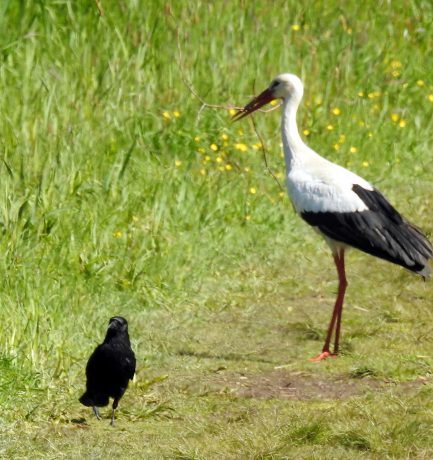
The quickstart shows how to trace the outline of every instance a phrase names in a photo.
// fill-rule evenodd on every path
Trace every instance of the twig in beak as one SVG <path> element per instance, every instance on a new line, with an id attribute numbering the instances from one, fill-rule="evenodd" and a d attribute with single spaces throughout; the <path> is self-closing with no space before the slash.
<path id="1" fill-rule="evenodd" d="M 254 116 L 251 116 L 251 119 L 254 130 L 261 145 L 261 148 L 265 165 L 267 170 L 279 187 L 282 192 L 284 189 L 281 184 L 280 182 L 270 167 L 267 160 L 267 150 L 262 137 L 259 133 L 254 119 Z"/>

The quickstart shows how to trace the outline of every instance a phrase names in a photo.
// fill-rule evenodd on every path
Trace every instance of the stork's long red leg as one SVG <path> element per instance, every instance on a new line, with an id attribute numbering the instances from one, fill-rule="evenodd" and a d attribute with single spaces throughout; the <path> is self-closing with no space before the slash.
<path id="1" fill-rule="evenodd" d="M 340 251 L 339 257 L 335 256 L 334 258 L 339 278 L 339 287 L 337 299 L 336 304 L 338 304 L 337 322 L 335 331 L 334 354 L 337 354 L 339 349 L 339 343 L 341 324 L 343 305 L 345 293 L 348 283 L 345 274 L 344 249 Z"/>
<path id="2" fill-rule="evenodd" d="M 321 353 L 317 356 L 309 360 L 315 362 L 325 359 L 330 356 L 334 356 L 338 353 L 341 324 L 342 311 L 347 282 L 345 275 L 344 256 L 344 249 L 341 249 L 341 251 L 334 254 L 334 261 L 336 266 L 339 279 L 339 284 L 337 298 L 334 307 L 325 342 Z M 334 355 L 330 351 L 330 344 L 335 327 Z"/>

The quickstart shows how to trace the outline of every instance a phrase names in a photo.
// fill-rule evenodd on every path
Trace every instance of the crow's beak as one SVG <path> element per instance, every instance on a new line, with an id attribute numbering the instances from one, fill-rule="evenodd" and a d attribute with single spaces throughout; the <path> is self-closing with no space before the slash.
<path id="1" fill-rule="evenodd" d="M 111 318 L 108 325 L 108 329 L 112 329 L 116 328 L 116 326 L 117 320 L 115 318 Z"/>

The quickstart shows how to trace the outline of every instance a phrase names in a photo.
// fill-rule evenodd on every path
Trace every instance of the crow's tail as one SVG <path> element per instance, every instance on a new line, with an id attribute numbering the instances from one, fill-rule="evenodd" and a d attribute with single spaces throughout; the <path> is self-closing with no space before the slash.
<path id="1" fill-rule="evenodd" d="M 103 395 L 99 394 L 90 393 L 87 391 L 79 398 L 79 402 L 84 405 L 88 407 L 95 407 L 93 406 L 102 407 L 108 405 L 109 400 L 108 396 Z"/>

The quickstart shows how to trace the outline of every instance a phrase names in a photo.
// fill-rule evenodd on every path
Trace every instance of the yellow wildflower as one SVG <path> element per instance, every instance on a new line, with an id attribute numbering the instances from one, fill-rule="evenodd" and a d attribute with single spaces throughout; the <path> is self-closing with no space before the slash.
<path id="1" fill-rule="evenodd" d="M 391 113 L 390 117 L 393 122 L 398 122 L 400 118 L 400 115 L 398 113 L 392 112 L 394 113 Z"/>
<path id="2" fill-rule="evenodd" d="M 119 231 L 114 232 L 114 237 L 119 238 L 120 238 L 124 235 L 123 234 L 122 232 L 118 230 Z"/>
<path id="3" fill-rule="evenodd" d="M 175 165 L 176 167 L 180 167 L 182 165 L 182 161 L 178 160 L 175 160 Z"/>
<path id="4" fill-rule="evenodd" d="M 363 161 L 362 164 L 363 167 L 369 167 L 369 162 L 367 161 Z"/>
<path id="5" fill-rule="evenodd" d="M 378 91 L 373 91 L 368 93 L 368 98 L 372 99 L 380 96 L 382 94 Z"/>
<path id="6" fill-rule="evenodd" d="M 278 103 L 278 101 L 276 100 L 272 100 L 270 103 L 271 106 L 276 106 Z"/>
<path id="7" fill-rule="evenodd" d="M 426 83 L 422 80 L 417 80 L 416 85 L 420 87 L 423 87 L 425 84 Z"/>
<path id="8" fill-rule="evenodd" d="M 214 143 L 213 142 L 210 146 L 210 149 L 214 151 L 217 151 L 218 150 L 218 146 Z"/>
<path id="9" fill-rule="evenodd" d="M 207 175 L 206 174 L 206 170 L 203 168 L 201 169 L 200 170 L 200 174 L 203 176 Z"/>
<path id="10" fill-rule="evenodd" d="M 168 111 L 164 111 L 162 114 L 163 118 L 167 120 L 169 120 L 171 117 L 170 113 Z"/>
<path id="11" fill-rule="evenodd" d="M 392 69 L 397 69 L 402 67 L 402 63 L 398 60 L 392 60 L 390 64 L 390 65 Z"/>
<path id="12" fill-rule="evenodd" d="M 333 146 L 334 149 L 338 151 L 340 149 L 340 145 L 337 143 L 336 142 Z"/>
<path id="13" fill-rule="evenodd" d="M 174 117 L 179 118 L 181 114 L 180 113 L 178 110 L 174 110 L 173 113 Z"/>
<path id="14" fill-rule="evenodd" d="M 231 164 L 227 164 L 226 163 L 225 168 L 227 171 L 231 171 L 233 168 Z"/>
<path id="15" fill-rule="evenodd" d="M 249 191 L 251 195 L 252 194 L 256 194 L 257 191 L 255 187 L 250 187 Z"/>
<path id="16" fill-rule="evenodd" d="M 357 93 L 358 97 L 364 97 L 365 95 L 366 94 L 362 91 L 360 91 Z"/>
<path id="17" fill-rule="evenodd" d="M 280 192 L 279 193 L 280 198 L 281 197 L 285 197 L 285 193 L 282 191 Z"/>
<path id="18" fill-rule="evenodd" d="M 341 114 L 341 109 L 337 107 L 334 107 L 331 111 L 332 114 L 337 116 Z"/>
<path id="19" fill-rule="evenodd" d="M 255 150 L 259 150 L 261 148 L 261 144 L 259 143 L 254 143 L 256 144 L 252 144 L 251 147 Z"/>
<path id="20" fill-rule="evenodd" d="M 245 167 L 244 170 L 244 171 L 248 173 L 249 171 L 250 173 L 250 168 L 249 167 Z"/>
<path id="21" fill-rule="evenodd" d="M 229 139 L 227 138 L 229 138 L 227 134 L 223 133 L 221 136 L 221 138 L 225 141 Z"/>
<path id="22" fill-rule="evenodd" d="M 208 155 L 205 156 L 205 161 L 207 162 L 211 161 L 211 157 Z"/>
<path id="23" fill-rule="evenodd" d="M 310 131 L 308 129 L 304 129 L 303 132 L 303 133 L 305 136 L 309 136 L 310 135 Z"/>
<path id="24" fill-rule="evenodd" d="M 205 149 L 203 147 L 199 147 L 197 150 L 198 152 L 202 154 L 205 153 Z"/>
<path id="25" fill-rule="evenodd" d="M 351 154 L 352 153 L 357 153 L 358 150 L 357 147 L 353 146 L 351 146 L 349 150 Z"/>
<path id="26" fill-rule="evenodd" d="M 218 163 L 221 163 L 223 160 L 219 155 L 216 159 L 217 164 Z"/>
<path id="27" fill-rule="evenodd" d="M 340 134 L 339 137 L 338 142 L 341 144 L 345 142 L 346 141 L 346 137 L 345 134 Z"/>
<path id="28" fill-rule="evenodd" d="M 401 75 L 401 72 L 397 70 L 393 70 L 391 73 L 392 77 L 397 78 Z"/>
<path id="29" fill-rule="evenodd" d="M 247 150 L 247 145 L 246 145 L 242 143 L 236 143 L 235 145 L 234 143 L 234 148 L 239 151 L 244 152 L 248 151 Z"/>
<path id="30" fill-rule="evenodd" d="M 433 94 L 429 94 L 428 96 L 428 100 L 431 102 L 433 102 Z"/>
<path id="31" fill-rule="evenodd" d="M 235 109 L 231 108 L 230 110 L 229 108 L 229 113 L 231 116 L 235 115 L 238 111 Z"/>
<path id="32" fill-rule="evenodd" d="M 401 119 L 399 123 L 399 127 L 402 128 L 403 128 L 407 125 L 407 121 L 405 119 Z"/>
<path id="33" fill-rule="evenodd" d="M 243 129 L 239 129 L 238 131 L 238 135 L 243 136 L 244 134 L 244 133 Z"/>
<path id="34" fill-rule="evenodd" d="M 299 31 L 301 28 L 302 27 L 298 24 L 293 24 L 291 27 L 292 30 L 295 31 Z"/>
<path id="35" fill-rule="evenodd" d="M 246 221 L 250 221 L 251 219 L 251 215 L 246 215 L 245 218 Z"/>
<path id="36" fill-rule="evenodd" d="M 327 130 L 332 131 L 334 128 L 335 127 L 331 124 L 328 124 L 326 127 Z"/>
<path id="37" fill-rule="evenodd" d="M 195 142 L 199 142 L 201 139 L 201 137 L 199 136 L 195 136 L 194 139 Z"/>

